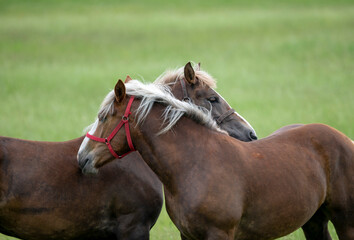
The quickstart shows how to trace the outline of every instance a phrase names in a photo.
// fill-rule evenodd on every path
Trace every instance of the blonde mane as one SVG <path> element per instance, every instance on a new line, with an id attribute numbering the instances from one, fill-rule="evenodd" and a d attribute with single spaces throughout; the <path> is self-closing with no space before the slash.
<path id="1" fill-rule="evenodd" d="M 151 110 L 154 103 L 157 102 L 166 105 L 163 115 L 163 125 L 167 125 L 157 134 L 163 134 L 172 128 L 183 115 L 185 115 L 200 124 L 206 126 L 211 129 L 227 134 L 227 133 L 219 128 L 215 121 L 211 116 L 211 112 L 206 109 L 189 102 L 181 101 L 174 97 L 167 86 L 165 85 L 153 83 L 145 84 L 137 80 L 132 80 L 125 84 L 127 95 L 132 95 L 142 100 L 136 112 L 137 116 L 137 123 L 140 124 L 144 121 Z M 98 116 L 103 117 L 114 113 L 114 108 L 115 94 L 112 89 L 104 99 L 101 105 Z"/>

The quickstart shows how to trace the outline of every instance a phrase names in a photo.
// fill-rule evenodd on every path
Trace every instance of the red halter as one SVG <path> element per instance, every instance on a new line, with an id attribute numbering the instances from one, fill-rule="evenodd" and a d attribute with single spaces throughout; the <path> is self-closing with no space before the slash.
<path id="1" fill-rule="evenodd" d="M 122 119 L 112 132 L 107 138 L 102 138 L 96 137 L 88 133 L 85 136 L 95 141 L 105 143 L 107 146 L 112 155 L 116 158 L 120 159 L 124 157 L 130 153 L 137 150 L 134 149 L 134 148 L 131 137 L 130 132 L 128 120 L 129 120 L 129 115 L 131 114 L 130 109 L 132 104 L 134 100 L 134 96 L 131 96 L 124 114 L 122 117 Z M 122 127 L 123 125 L 125 126 L 126 136 L 130 151 L 120 156 L 114 151 L 112 146 L 110 142 Z"/>

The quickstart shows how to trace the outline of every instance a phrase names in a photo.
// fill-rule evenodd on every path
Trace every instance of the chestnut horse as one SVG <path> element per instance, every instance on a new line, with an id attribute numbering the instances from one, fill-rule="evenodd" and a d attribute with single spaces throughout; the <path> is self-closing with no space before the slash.
<path id="1" fill-rule="evenodd" d="M 181 99 L 185 101 L 191 101 L 197 105 L 211 110 L 211 114 L 218 124 L 223 130 L 227 131 L 229 135 L 235 138 L 246 142 L 256 140 L 257 136 L 255 131 L 249 123 L 239 114 L 233 109 L 229 105 L 220 94 L 215 91 L 216 85 L 215 81 L 207 72 L 200 70 L 200 63 L 193 69 L 189 61 L 184 68 L 180 68 L 174 71 L 167 71 L 156 80 L 155 83 L 166 85 L 170 87 L 173 94 L 177 99 Z"/>
<path id="2" fill-rule="evenodd" d="M 102 168 L 98 176 L 84 176 L 76 163 L 77 153 L 84 137 L 65 142 L 48 142 L 30 141 L 4 137 L 0 137 L 0 232 L 9 235 L 24 239 L 31 240 L 98 239 L 102 240 L 115 239 L 148 239 L 150 229 L 156 221 L 162 206 L 162 185 L 158 179 L 137 153 L 133 153 L 120 162 L 114 162 Z M 234 113 L 230 106 L 209 86 L 215 86 L 215 82 L 208 74 L 197 67 L 195 71 L 188 63 L 185 68 L 181 68 L 175 71 L 171 71 L 161 76 L 158 82 L 169 86 L 174 94 L 179 94 L 183 91 L 187 91 L 192 101 L 198 104 L 212 109 L 213 116 L 221 119 L 220 124 L 232 135 L 246 141 L 255 140 L 255 133 L 251 126 L 240 116 Z M 183 90 L 181 80 L 185 81 Z M 189 73 L 185 78 L 184 72 Z"/>
<path id="3" fill-rule="evenodd" d="M 119 163 L 115 162 L 104 167 L 101 173 L 95 177 L 83 175 L 77 165 L 76 156 L 83 137 L 65 142 L 44 142 L 30 141 L 4 137 L 0 137 L 0 191 L 0 232 L 4 234 L 27 240 L 42 240 L 53 239 L 58 240 L 69 239 L 102 240 L 125 239 L 148 239 L 150 229 L 157 220 L 163 203 L 161 183 L 154 174 L 141 159 L 139 155 L 135 153 L 128 156 L 126 160 Z"/>
<path id="4" fill-rule="evenodd" d="M 94 132 L 86 135 L 89 140 L 81 146 L 78 156 L 79 166 L 87 172 L 96 172 L 99 167 L 114 159 L 106 145 L 96 141 L 109 135 L 113 129 L 115 133 L 110 145 L 116 154 L 123 154 L 131 150 L 131 142 L 152 170 L 156 173 L 163 184 L 167 210 L 170 217 L 181 233 L 182 239 L 274 239 L 288 234 L 302 226 L 307 239 L 330 239 L 327 227 L 328 220 L 332 221 L 340 239 L 354 240 L 354 146 L 352 141 L 340 132 L 328 126 L 320 124 L 311 124 L 287 129 L 260 140 L 246 143 L 227 136 L 204 111 L 197 108 L 193 104 L 179 101 L 163 89 L 133 81 L 125 85 L 120 80 L 115 87 L 115 92 L 108 95 L 106 101 L 111 100 L 111 105 L 103 105 L 102 109 L 109 108 L 111 113 L 100 119 Z M 116 124 L 130 126 L 130 131 L 117 131 Z"/>

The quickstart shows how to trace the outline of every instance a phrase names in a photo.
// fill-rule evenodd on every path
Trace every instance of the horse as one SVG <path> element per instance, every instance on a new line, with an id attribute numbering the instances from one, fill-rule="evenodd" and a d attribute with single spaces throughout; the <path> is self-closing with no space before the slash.
<path id="1" fill-rule="evenodd" d="M 185 66 L 175 70 L 171 70 L 167 71 L 158 77 L 155 81 L 156 84 L 162 84 L 166 86 L 170 86 L 170 89 L 176 98 L 185 101 L 190 101 L 199 106 L 211 110 L 211 114 L 221 128 L 228 132 L 229 135 L 242 141 L 252 141 L 257 140 L 257 135 L 255 131 L 248 121 L 235 111 L 219 93 L 215 90 L 216 86 L 216 83 L 213 77 L 206 72 L 200 69 L 200 62 L 193 68 L 189 61 Z"/>
<path id="2" fill-rule="evenodd" d="M 76 163 L 76 156 L 83 137 L 64 142 L 47 142 L 31 141 L 4 137 L 0 137 L 0 232 L 7 235 L 28 240 L 44 240 L 51 239 L 55 240 L 74 239 L 96 240 L 131 239 L 148 239 L 150 229 L 156 222 L 163 204 L 161 183 L 137 153 L 132 154 L 119 164 L 113 162 L 103 168 L 101 174 L 94 176 L 86 176 L 82 174 Z"/>
<path id="3" fill-rule="evenodd" d="M 133 153 L 126 157 L 120 162 L 114 162 L 102 168 L 98 176 L 85 176 L 77 166 L 77 153 L 84 137 L 79 138 L 64 142 L 51 142 L 31 141 L 5 137 L 0 137 L 0 233 L 28 240 L 44 240 L 51 239 L 55 240 L 76 239 L 96 240 L 131 239 L 149 239 L 149 231 L 157 220 L 163 203 L 162 186 L 159 180 L 137 153 Z M 211 87 L 215 87 L 215 80 L 198 66 L 194 70 L 189 62 L 185 67 L 161 75 L 156 83 L 160 86 L 168 88 L 174 94 L 178 95 L 180 91 L 186 91 L 189 95 L 189 100 L 203 107 L 212 108 L 212 115 L 218 119 L 222 118 L 220 123 L 231 135 L 246 141 L 254 140 L 256 135 L 252 127 L 223 100 Z M 183 79 L 184 85 L 183 90 L 181 83 Z M 128 76 L 125 82 L 130 82 Z M 184 72 L 189 74 L 186 78 Z M 193 92 L 198 91 L 198 96 Z"/>
<path id="4" fill-rule="evenodd" d="M 149 167 L 155 172 L 163 184 L 167 211 L 172 221 L 180 231 L 182 239 L 274 239 L 288 234 L 301 227 L 307 239 L 331 239 L 327 227 L 328 220 L 332 221 L 340 240 L 354 239 L 354 144 L 348 137 L 331 127 L 321 124 L 313 124 L 291 127 L 263 139 L 249 142 L 243 142 L 230 137 L 220 128 L 210 116 L 191 103 L 179 101 L 164 89 L 134 81 L 125 84 L 118 80 L 114 92 L 109 93 L 106 98 L 111 100 L 111 105 L 102 105 L 101 109 L 110 108 L 112 113 L 100 118 L 94 130 L 86 134 L 87 141 L 81 145 L 78 155 L 78 165 L 86 172 L 93 173 L 115 158 L 105 145 L 97 141 L 115 131 L 109 147 L 117 154 L 123 154 L 132 150 L 129 143 L 133 144 Z M 129 131 L 120 131 L 116 126 L 131 126 Z"/>

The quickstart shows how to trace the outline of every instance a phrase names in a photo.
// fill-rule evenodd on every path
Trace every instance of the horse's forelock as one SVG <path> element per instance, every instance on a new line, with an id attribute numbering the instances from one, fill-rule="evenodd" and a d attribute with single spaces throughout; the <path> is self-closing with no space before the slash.
<path id="1" fill-rule="evenodd" d="M 163 84 L 167 85 L 176 82 L 176 81 L 184 78 L 184 67 L 183 67 L 173 70 L 168 70 L 162 74 L 156 79 L 154 83 Z M 205 71 L 197 69 L 197 66 L 194 66 L 195 76 L 199 79 L 200 83 L 208 86 L 211 88 L 216 88 L 216 81 L 210 74 Z"/>
<path id="2" fill-rule="evenodd" d="M 215 89 L 216 87 L 216 81 L 210 74 L 205 71 L 203 71 L 199 70 L 201 71 L 196 71 L 195 73 L 197 78 L 199 79 L 201 83 L 206 85 L 210 87 L 211 88 Z"/>

